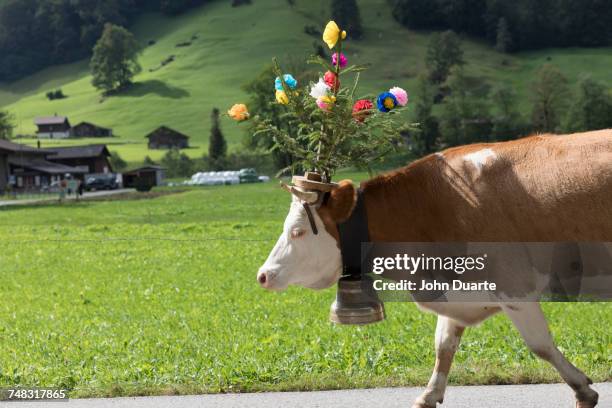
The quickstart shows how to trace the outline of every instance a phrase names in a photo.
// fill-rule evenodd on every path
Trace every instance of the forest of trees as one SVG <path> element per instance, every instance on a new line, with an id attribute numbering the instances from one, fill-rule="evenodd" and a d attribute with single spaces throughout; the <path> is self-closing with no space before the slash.
<path id="1" fill-rule="evenodd" d="M 388 0 L 392 3 L 394 17 L 402 24 L 412 29 L 443 30 L 448 29 L 486 39 L 500 50 L 509 52 L 513 51 L 551 47 L 586 46 L 599 46 L 612 44 L 612 8 L 609 1 L 601 0 L 517 0 L 513 1 L 501 0 Z"/>
<path id="2" fill-rule="evenodd" d="M 419 130 L 406 133 L 412 145 L 411 149 L 418 157 L 446 147 L 478 142 L 500 141 L 514 139 L 534 133 L 568 133 L 608 128 L 612 128 L 612 95 L 607 84 L 595 80 L 588 75 L 582 75 L 577 84 L 572 87 L 560 69 L 549 63 L 541 66 L 529 85 L 529 115 L 520 113 L 518 95 L 510 85 L 503 83 L 487 83 L 477 78 L 468 76 L 464 67 L 460 39 L 451 31 L 432 35 L 428 48 L 427 57 L 427 71 L 419 76 L 415 92 L 412 119 L 419 124 Z"/>
<path id="3" fill-rule="evenodd" d="M 174 15 L 211 0 L 6 0 L 0 3 L 0 75 L 0 81 L 14 80 L 35 72 L 46 66 L 74 61 L 90 55 L 93 47 L 99 38 L 106 22 L 126 27 L 138 14 L 147 11 L 160 11 L 166 14 Z"/>

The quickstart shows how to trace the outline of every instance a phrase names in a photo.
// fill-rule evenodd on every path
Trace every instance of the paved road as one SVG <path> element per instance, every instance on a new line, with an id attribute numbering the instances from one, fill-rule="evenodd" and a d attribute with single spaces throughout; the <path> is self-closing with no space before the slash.
<path id="1" fill-rule="evenodd" d="M 242 394 L 224 394 L 193 396 L 148 397 L 101 399 L 75 399 L 66 403 L 56 402 L 25 402 L 5 403 L 6 406 L 18 408 L 125 408 L 244 408 L 365 408 L 369 407 L 400 408 L 409 408 L 412 402 L 421 392 L 423 388 L 382 388 L 376 389 L 309 392 L 264 393 Z M 448 387 L 443 408 L 574 408 L 573 392 L 564 384 L 548 384 L 543 385 L 475 386 L 464 386 Z M 599 408 L 612 408 L 612 382 L 593 385 L 600 395 Z"/>
<path id="2" fill-rule="evenodd" d="M 12 206 L 27 205 L 37 203 L 41 203 L 48 202 L 50 203 L 58 201 L 59 194 L 52 194 L 45 197 L 31 199 L 15 200 L 0 200 L 0 207 L 5 206 Z M 136 191 L 135 189 L 125 188 L 126 189 L 109 190 L 105 190 L 89 192 L 85 192 L 81 199 L 89 199 L 94 198 L 114 195 L 132 192 Z M 72 195 L 66 197 L 65 201 L 74 201 L 76 196 Z"/>

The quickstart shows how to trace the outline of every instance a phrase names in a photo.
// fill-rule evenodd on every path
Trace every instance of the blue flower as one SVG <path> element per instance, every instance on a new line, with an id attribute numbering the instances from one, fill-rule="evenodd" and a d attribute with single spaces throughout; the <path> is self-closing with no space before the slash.
<path id="1" fill-rule="evenodd" d="M 392 93 L 388 92 L 383 92 L 378 96 L 377 101 L 377 107 L 379 111 L 384 112 L 388 112 L 397 106 L 398 104 L 397 98 Z"/>
<path id="2" fill-rule="evenodd" d="M 287 86 L 291 89 L 295 89 L 297 86 L 297 80 L 290 74 L 284 74 L 283 78 Z M 275 89 L 280 91 L 284 91 L 282 84 L 282 83 L 279 77 L 276 77 L 275 82 Z"/>

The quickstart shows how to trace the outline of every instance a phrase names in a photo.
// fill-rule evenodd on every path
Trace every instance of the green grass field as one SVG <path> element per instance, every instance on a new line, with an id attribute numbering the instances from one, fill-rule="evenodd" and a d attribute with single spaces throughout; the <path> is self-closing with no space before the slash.
<path id="1" fill-rule="evenodd" d="M 295 288 L 277 294 L 260 289 L 254 277 L 281 230 L 290 197 L 272 183 L 268 184 L 202 188 L 146 200 L 88 202 L 0 209 L 0 344 L 0 386 L 15 385 L 62 386 L 74 390 L 73 396 L 156 394 L 340 388 L 425 384 L 432 368 L 435 316 L 418 311 L 414 304 L 387 303 L 387 321 L 366 327 L 335 326 L 328 322 L 328 310 L 336 292 L 333 288 L 318 292 Z M 529 352 L 507 318 L 498 315 L 481 326 L 467 330 L 449 380 L 455 384 L 538 382 L 561 381 L 556 372 Z M 544 304 L 554 337 L 562 351 L 595 381 L 612 380 L 612 303 L 583 304 Z"/>
<path id="2" fill-rule="evenodd" d="M 161 153 L 147 150 L 143 136 L 163 123 L 191 136 L 191 143 L 197 148 L 187 151 L 193 157 L 200 156 L 207 146 L 210 124 L 210 111 L 214 106 L 225 110 L 234 103 L 246 101 L 241 86 L 252 79 L 276 54 L 282 62 L 313 53 L 312 42 L 321 40 L 304 34 L 303 27 L 308 24 L 323 27 L 328 17 L 328 2 L 324 0 L 297 0 L 295 8 L 280 0 L 257 0 L 250 6 L 233 8 L 226 2 L 215 2 L 178 17 L 170 18 L 155 14 L 142 16 L 131 29 L 143 45 L 154 39 L 155 45 L 144 47 L 140 60 L 144 71 L 135 78 L 136 84 L 129 92 L 102 101 L 99 94 L 90 84 L 87 61 L 49 68 L 17 82 L 0 85 L 0 106 L 15 114 L 18 134 L 34 134 L 33 117 L 55 113 L 68 115 L 73 124 L 85 119 L 113 129 L 118 138 L 95 140 L 112 144 L 111 149 L 119 151 L 129 162 L 141 161 L 147 154 L 157 159 Z M 424 58 L 429 34 L 408 31 L 393 20 L 386 0 L 360 0 L 360 4 L 365 30 L 365 40 L 347 42 L 346 53 L 352 63 L 372 63 L 372 69 L 362 76 L 363 93 L 379 92 L 397 84 L 411 90 L 414 86 L 416 77 L 424 68 Z M 582 73 L 590 73 L 597 79 L 612 83 L 612 49 L 555 49 L 512 55 L 499 54 L 487 45 L 466 39 L 464 44 L 467 73 L 489 83 L 504 82 L 516 87 L 524 113 L 529 109 L 528 91 L 535 72 L 545 62 L 556 64 L 574 84 Z M 241 127 L 225 120 L 223 127 L 231 149 L 236 148 L 243 133 Z M 45 92 L 62 87 L 68 98 L 51 102 L 46 99 Z M 170 64 L 154 71 L 162 60 L 174 54 L 177 59 Z M 176 44 L 190 39 L 194 35 L 199 36 L 190 47 L 177 48 Z M 90 140 L 65 141 L 66 144 L 86 143 Z"/>

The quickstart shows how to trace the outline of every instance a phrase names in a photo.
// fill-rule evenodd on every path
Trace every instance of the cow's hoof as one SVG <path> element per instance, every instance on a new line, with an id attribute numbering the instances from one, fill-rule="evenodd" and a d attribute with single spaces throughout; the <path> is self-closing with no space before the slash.
<path id="1" fill-rule="evenodd" d="M 576 408 L 593 408 L 597 405 L 598 401 L 598 393 L 593 390 L 589 388 L 587 393 L 581 393 L 578 398 L 576 402 Z"/>

